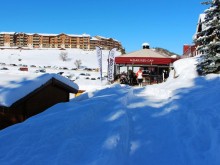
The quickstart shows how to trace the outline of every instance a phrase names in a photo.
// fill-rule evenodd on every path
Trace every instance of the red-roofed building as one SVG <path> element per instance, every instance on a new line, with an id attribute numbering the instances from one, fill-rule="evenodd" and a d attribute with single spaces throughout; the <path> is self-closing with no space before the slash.
<path id="1" fill-rule="evenodd" d="M 182 58 L 192 57 L 195 56 L 201 52 L 198 52 L 196 49 L 197 45 L 193 44 L 186 44 L 184 45 L 183 46 L 183 54 Z M 205 28 L 203 23 L 205 18 L 205 14 L 200 14 L 199 17 L 196 29 L 196 31 L 193 37 L 194 40 L 198 38 L 199 37 L 198 34 L 200 32 Z"/>
<path id="2" fill-rule="evenodd" d="M 119 56 L 115 57 L 116 69 L 117 74 L 121 73 L 120 72 L 120 68 L 123 67 L 127 67 L 127 74 L 129 70 L 130 70 L 134 71 L 135 66 L 137 68 L 141 67 L 145 70 L 146 70 L 150 71 L 152 75 L 159 77 L 162 77 L 164 72 L 165 72 L 168 74 L 173 63 L 173 62 L 177 60 L 177 58 L 173 58 L 167 55 L 157 52 L 153 49 L 150 49 L 149 45 L 143 45 L 143 49 L 133 52 Z"/>

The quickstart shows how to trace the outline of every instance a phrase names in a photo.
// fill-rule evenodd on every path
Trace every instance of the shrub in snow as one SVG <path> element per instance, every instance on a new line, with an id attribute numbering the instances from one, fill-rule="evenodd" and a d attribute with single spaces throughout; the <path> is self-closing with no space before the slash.
<path id="1" fill-rule="evenodd" d="M 80 60 L 75 60 L 74 65 L 75 63 L 76 68 L 79 69 L 81 67 L 82 63 L 82 61 Z"/>
<path id="2" fill-rule="evenodd" d="M 68 52 L 62 51 L 61 51 L 59 55 L 60 55 L 60 59 L 63 61 L 67 61 L 68 59 Z"/>

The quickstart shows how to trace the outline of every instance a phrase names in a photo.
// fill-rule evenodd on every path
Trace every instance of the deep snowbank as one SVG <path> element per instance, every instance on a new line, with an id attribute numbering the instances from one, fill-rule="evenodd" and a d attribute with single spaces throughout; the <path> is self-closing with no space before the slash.
<path id="1" fill-rule="evenodd" d="M 6 165 L 13 164 L 83 164 L 97 164 L 120 165 L 124 164 L 139 165 L 143 164 L 158 165 L 219 165 L 220 161 L 219 155 L 220 151 L 220 104 L 219 100 L 220 96 L 220 79 L 219 75 L 210 75 L 206 77 L 198 77 L 191 69 L 194 65 L 196 59 L 184 59 L 175 64 L 179 77 L 175 79 L 171 78 L 166 82 L 162 84 L 154 85 L 143 88 L 135 88 L 116 84 L 101 90 L 96 90 L 82 95 L 65 104 L 59 104 L 49 109 L 43 113 L 31 118 L 23 123 L 15 125 L 4 130 L 0 131 L 0 164 Z"/>

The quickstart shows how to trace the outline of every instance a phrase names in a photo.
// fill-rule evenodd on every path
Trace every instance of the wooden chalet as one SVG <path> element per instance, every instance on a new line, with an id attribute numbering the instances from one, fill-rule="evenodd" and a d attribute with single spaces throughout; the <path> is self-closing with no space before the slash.
<path id="1" fill-rule="evenodd" d="M 1 86 L 0 89 L 1 93 L 0 94 L 0 130 L 6 127 L 23 121 L 30 117 L 40 113 L 44 111 L 50 107 L 58 103 L 65 102 L 69 102 L 69 94 L 72 93 L 76 94 L 78 91 L 78 86 L 74 83 L 67 79 L 58 75 L 52 74 L 47 74 L 40 76 L 35 79 L 31 80 L 25 80 L 17 82 L 12 82 L 20 85 L 14 89 L 12 87 L 7 93 L 8 87 Z M 27 91 L 28 92 L 24 95 L 21 94 L 26 92 L 23 91 Z"/>

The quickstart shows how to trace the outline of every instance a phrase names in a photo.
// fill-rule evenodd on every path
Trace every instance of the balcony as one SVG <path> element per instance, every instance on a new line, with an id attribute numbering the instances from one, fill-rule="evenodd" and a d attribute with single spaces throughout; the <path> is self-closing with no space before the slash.
<path id="1" fill-rule="evenodd" d="M 51 46 L 48 44 L 43 44 L 43 48 L 49 48 Z"/>

